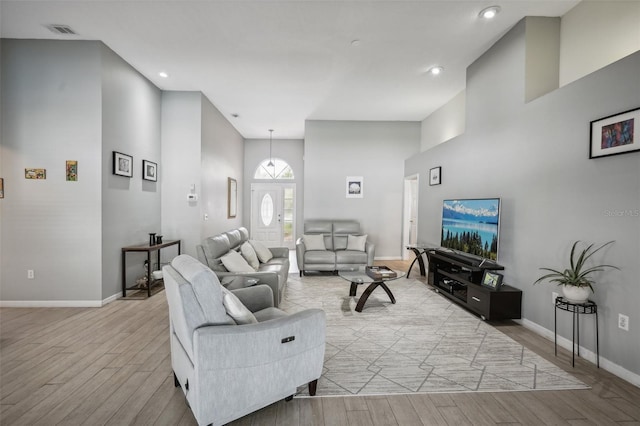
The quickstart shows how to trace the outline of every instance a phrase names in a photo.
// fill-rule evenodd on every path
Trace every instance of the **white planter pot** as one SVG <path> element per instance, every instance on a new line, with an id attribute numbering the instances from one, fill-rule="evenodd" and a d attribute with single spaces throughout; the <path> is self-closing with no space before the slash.
<path id="1" fill-rule="evenodd" d="M 587 301 L 591 291 L 589 287 L 584 287 L 568 286 L 564 285 L 566 286 L 562 286 L 562 291 L 564 298 L 570 302 L 575 303 L 584 303 Z"/>

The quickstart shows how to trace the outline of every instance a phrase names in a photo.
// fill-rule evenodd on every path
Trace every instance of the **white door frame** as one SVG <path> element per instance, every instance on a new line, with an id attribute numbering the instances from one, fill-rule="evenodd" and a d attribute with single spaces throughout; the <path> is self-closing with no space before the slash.
<path id="1" fill-rule="evenodd" d="M 250 198 L 251 202 L 250 210 L 251 238 L 254 238 L 254 225 L 259 218 L 254 215 L 259 213 L 260 210 L 258 206 L 254 206 L 254 191 L 261 189 L 276 189 L 280 190 L 281 196 L 280 198 L 281 204 L 275 208 L 274 214 L 277 218 L 279 214 L 281 218 L 280 223 L 280 231 L 281 240 L 278 246 L 286 247 L 290 249 L 295 249 L 296 233 L 296 216 L 297 208 L 296 183 L 259 182 L 255 183 L 251 183 L 251 194 Z M 292 240 L 288 242 L 283 241 L 284 237 L 284 189 L 289 188 L 293 189 L 293 205 Z"/>
<path id="2" fill-rule="evenodd" d="M 404 182 L 403 218 L 402 249 L 402 259 L 407 260 L 411 258 L 411 251 L 406 250 L 406 246 L 412 243 L 416 245 L 417 241 L 411 241 L 411 234 L 412 226 L 415 226 L 415 233 L 417 236 L 418 228 L 418 207 L 419 185 L 419 174 L 415 174 L 410 176 L 405 177 Z M 415 197 L 415 216 L 412 220 L 412 201 Z"/>

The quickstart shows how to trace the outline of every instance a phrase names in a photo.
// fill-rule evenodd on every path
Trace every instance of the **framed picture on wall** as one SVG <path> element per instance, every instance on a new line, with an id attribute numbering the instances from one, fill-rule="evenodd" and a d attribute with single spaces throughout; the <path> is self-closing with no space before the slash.
<path id="1" fill-rule="evenodd" d="M 237 215 L 237 181 L 234 179 L 229 177 L 228 180 L 228 218 L 235 218 Z"/>
<path id="2" fill-rule="evenodd" d="M 133 175 L 133 157 L 119 152 L 113 151 L 113 174 L 115 175 L 127 177 L 131 178 Z"/>
<path id="3" fill-rule="evenodd" d="M 437 167 L 430 169 L 429 185 L 440 185 L 441 183 L 441 167 Z"/>
<path id="4" fill-rule="evenodd" d="M 595 120 L 591 122 L 590 135 L 590 159 L 626 153 L 640 150 L 640 135 L 636 135 L 636 130 L 640 121 L 640 108 L 632 110 Z"/>
<path id="5" fill-rule="evenodd" d="M 146 180 L 156 182 L 157 180 L 157 164 L 153 162 L 147 160 L 143 160 L 142 166 L 143 170 L 143 179 Z"/>
<path id="6" fill-rule="evenodd" d="M 346 176 L 346 198 L 363 198 L 363 176 Z"/>

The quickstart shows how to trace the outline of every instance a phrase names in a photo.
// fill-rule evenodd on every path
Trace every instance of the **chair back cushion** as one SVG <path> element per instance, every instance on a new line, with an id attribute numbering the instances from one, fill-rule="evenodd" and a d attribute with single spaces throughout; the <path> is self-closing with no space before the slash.
<path id="1" fill-rule="evenodd" d="M 205 325 L 234 325 L 235 321 L 227 313 L 223 303 L 223 291 L 218 279 L 210 269 L 189 255 L 181 255 L 173 259 L 172 263 L 163 268 L 163 273 L 168 304 L 172 323 L 175 333 L 188 354 L 193 360 L 193 343 L 192 338 L 194 330 Z"/>
<path id="2" fill-rule="evenodd" d="M 348 240 L 348 235 L 359 235 L 360 231 L 360 226 L 357 221 L 347 220 L 337 220 L 333 222 L 333 242 L 334 250 L 344 250 L 347 248 Z"/>
<path id="3" fill-rule="evenodd" d="M 225 234 L 220 234 L 205 239 L 203 243 L 203 248 L 207 261 L 208 266 L 214 271 L 223 272 L 227 272 L 227 270 L 222 263 L 220 259 L 222 256 L 229 252 L 231 248 L 230 242 L 228 236 Z"/>
<path id="4" fill-rule="evenodd" d="M 325 250 L 333 250 L 333 239 L 332 235 L 333 229 L 332 220 L 316 219 L 311 219 L 304 222 L 304 234 L 307 235 L 319 234 L 324 236 Z"/>
<path id="5" fill-rule="evenodd" d="M 226 235 L 229 241 L 230 247 L 230 249 L 235 249 L 239 247 L 243 242 L 243 236 L 241 232 L 237 229 L 234 229 L 223 233 Z"/>

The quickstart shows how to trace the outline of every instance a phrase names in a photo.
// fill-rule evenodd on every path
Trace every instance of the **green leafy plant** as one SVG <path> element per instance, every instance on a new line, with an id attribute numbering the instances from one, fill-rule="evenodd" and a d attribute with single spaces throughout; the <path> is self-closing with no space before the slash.
<path id="1" fill-rule="evenodd" d="M 594 243 L 576 253 L 576 247 L 580 241 L 575 241 L 572 247 L 570 255 L 570 267 L 562 271 L 550 268 L 541 268 L 539 269 L 551 272 L 537 279 L 534 284 L 547 280 L 557 283 L 557 285 L 583 287 L 588 287 L 595 292 L 593 286 L 594 282 L 590 277 L 592 273 L 604 271 L 607 268 L 620 269 L 615 266 L 606 264 L 597 265 L 585 268 L 585 264 L 588 259 L 603 248 L 613 243 L 615 241 L 610 241 L 593 250 Z"/>

